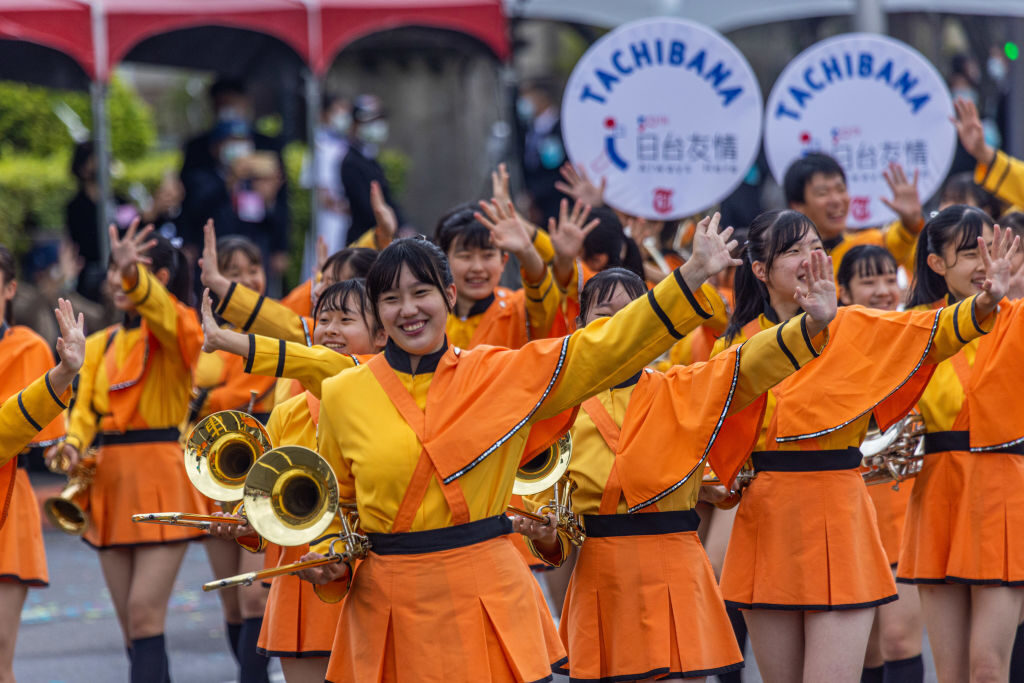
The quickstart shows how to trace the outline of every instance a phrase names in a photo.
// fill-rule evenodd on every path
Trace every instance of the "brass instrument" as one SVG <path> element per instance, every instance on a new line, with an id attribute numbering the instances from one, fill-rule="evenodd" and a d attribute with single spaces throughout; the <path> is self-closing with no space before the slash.
<path id="1" fill-rule="evenodd" d="M 354 505 L 344 505 L 345 510 L 340 516 L 342 531 L 330 544 L 329 554 L 323 558 L 296 562 L 281 566 L 242 574 L 209 582 L 203 585 L 203 590 L 207 592 L 224 588 L 250 585 L 255 582 L 279 576 L 296 574 L 303 570 L 357 559 L 365 556 L 371 547 L 367 537 L 354 531 L 358 528 L 358 515 Z M 344 550 L 339 552 L 335 549 L 338 543 L 343 544 Z"/>
<path id="2" fill-rule="evenodd" d="M 555 515 L 557 528 L 566 534 L 574 545 L 581 546 L 585 540 L 586 536 L 581 518 L 572 511 L 571 497 L 577 486 L 566 475 L 572 452 L 572 441 L 570 433 L 566 433 L 554 445 L 521 466 L 517 472 L 513 488 L 513 493 L 520 496 L 536 494 L 553 487 L 553 496 L 550 502 L 539 509 L 537 515 L 509 505 L 508 511 L 547 525 L 551 522 L 545 515 L 549 513 Z"/>
<path id="3" fill-rule="evenodd" d="M 911 413 L 882 433 L 873 420 L 866 438 L 860 448 L 863 456 L 861 465 L 864 470 L 862 476 L 866 485 L 874 485 L 893 482 L 893 489 L 898 490 L 900 482 L 918 475 L 923 465 L 923 442 L 924 426 L 923 417 L 918 413 Z"/>
<path id="4" fill-rule="evenodd" d="M 93 480 L 96 469 L 96 461 L 94 457 L 83 458 L 80 463 L 69 472 L 67 459 L 59 453 L 50 469 L 59 473 L 68 472 L 69 478 L 67 484 L 60 494 L 44 501 L 43 510 L 50 522 L 57 528 L 66 533 L 77 536 L 82 536 L 88 527 L 89 519 L 86 509 L 87 505 L 87 491 Z"/>
<path id="5" fill-rule="evenodd" d="M 241 411 L 229 410 L 212 414 L 199 421 L 188 435 L 184 448 L 185 469 L 190 481 L 200 493 L 214 500 L 233 503 L 242 499 L 246 477 L 257 459 L 272 448 L 270 438 L 264 426 L 253 416 Z M 178 512 L 133 514 L 133 522 L 164 524 L 209 530 L 211 523 L 242 524 L 241 520 L 228 517 Z"/>

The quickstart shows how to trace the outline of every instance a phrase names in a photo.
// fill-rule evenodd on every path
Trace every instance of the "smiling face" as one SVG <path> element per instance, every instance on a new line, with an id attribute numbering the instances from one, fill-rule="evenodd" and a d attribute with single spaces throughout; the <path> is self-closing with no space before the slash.
<path id="1" fill-rule="evenodd" d="M 844 178 L 839 175 L 827 175 L 823 173 L 814 173 L 804 187 L 804 202 L 793 202 L 791 207 L 806 215 L 815 225 L 824 239 L 832 239 L 839 236 L 845 231 L 850 202 L 850 198 Z"/>
<path id="2" fill-rule="evenodd" d="M 229 280 L 240 284 L 260 294 L 264 294 L 266 285 L 265 274 L 261 264 L 250 259 L 243 250 L 238 249 L 232 253 L 226 267 L 222 269 L 222 274 Z"/>
<path id="3" fill-rule="evenodd" d="M 482 247 L 465 245 L 462 239 L 456 239 L 447 254 L 455 284 L 459 302 L 468 304 L 489 297 L 498 284 L 509 256 L 494 246 Z"/>
<path id="4" fill-rule="evenodd" d="M 770 272 L 766 271 L 765 263 L 761 261 L 754 261 L 751 268 L 756 278 L 765 283 L 772 301 L 784 301 L 791 302 L 798 286 L 807 289 L 806 281 L 807 275 L 801 264 L 810 262 L 811 253 L 815 251 L 823 251 L 821 240 L 813 230 L 807 229 L 802 237 L 775 256 Z"/>
<path id="5" fill-rule="evenodd" d="M 411 355 L 422 356 L 439 350 L 444 342 L 448 312 L 456 303 L 455 285 L 450 285 L 442 291 L 432 284 L 418 280 L 408 266 L 403 263 L 396 282 L 381 292 L 376 302 L 378 316 L 388 337 L 401 348 Z"/>
<path id="6" fill-rule="evenodd" d="M 357 297 L 350 295 L 342 305 L 342 310 L 322 310 L 318 312 L 313 333 L 314 344 L 325 346 L 340 353 L 355 354 L 371 354 L 377 352 L 386 343 L 386 337 L 382 329 L 374 330 L 366 314 L 362 311 Z"/>
<path id="7" fill-rule="evenodd" d="M 944 247 L 941 254 L 929 254 L 927 258 L 928 266 L 936 273 L 944 278 L 950 293 L 958 300 L 980 293 L 986 277 L 984 264 L 979 250 L 976 244 L 967 244 L 958 252 L 959 239 L 952 239 Z M 993 229 L 985 224 L 981 234 L 988 243 L 992 241 Z"/>
<path id="8" fill-rule="evenodd" d="M 888 268 L 883 272 L 856 274 L 852 277 L 848 285 L 839 287 L 840 300 L 846 305 L 861 305 L 876 309 L 891 311 L 897 310 L 901 297 L 901 293 L 897 274 L 895 269 Z"/>

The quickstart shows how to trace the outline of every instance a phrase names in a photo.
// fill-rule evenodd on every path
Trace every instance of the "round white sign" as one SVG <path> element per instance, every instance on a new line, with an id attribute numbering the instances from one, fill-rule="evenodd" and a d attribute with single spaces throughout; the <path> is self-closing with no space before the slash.
<path id="1" fill-rule="evenodd" d="M 896 217 L 879 199 L 893 197 L 882 174 L 892 161 L 901 164 L 908 178 L 919 172 L 918 191 L 923 202 L 937 192 L 949 169 L 955 149 L 956 132 L 949 119 L 954 116 L 950 94 L 941 76 L 923 55 L 900 41 L 874 34 L 847 34 L 820 41 L 797 56 L 785 69 L 773 87 L 765 109 L 765 152 L 771 171 L 780 185 L 791 162 L 812 151 L 832 155 L 845 170 L 850 198 L 849 227 L 878 226 Z"/>
<path id="2" fill-rule="evenodd" d="M 733 44 L 708 27 L 676 18 L 652 18 L 625 24 L 600 39 L 583 55 L 570 76 L 563 98 L 561 119 L 566 151 L 572 163 L 583 166 L 592 179 L 606 178 L 605 202 L 630 215 L 661 220 L 679 218 L 705 210 L 730 194 L 744 178 L 758 153 L 762 121 L 762 95 L 751 66 Z"/>

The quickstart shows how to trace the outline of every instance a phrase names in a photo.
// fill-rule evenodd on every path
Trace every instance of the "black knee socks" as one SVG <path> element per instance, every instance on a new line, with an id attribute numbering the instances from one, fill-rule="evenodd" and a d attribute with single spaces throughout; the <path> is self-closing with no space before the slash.
<path id="1" fill-rule="evenodd" d="M 1010 683 L 1024 683 L 1024 623 L 1018 626 L 1012 652 L 1009 679 Z"/>
<path id="2" fill-rule="evenodd" d="M 132 640 L 130 651 L 130 683 L 151 683 L 156 682 L 169 683 L 169 666 L 166 649 L 165 636 L 161 633 L 160 635 Z"/>
<path id="3" fill-rule="evenodd" d="M 257 644 L 263 621 L 263 618 L 250 618 L 244 620 L 241 629 L 238 645 L 238 658 L 240 666 L 240 683 L 269 683 L 267 669 L 270 659 L 257 653 Z"/>
<path id="4" fill-rule="evenodd" d="M 882 666 L 877 667 L 863 668 L 860 683 L 883 683 L 884 679 L 884 667 Z"/>
<path id="5" fill-rule="evenodd" d="M 242 628 L 242 624 L 236 624 L 225 622 L 226 633 L 230 648 L 231 651 L 237 663 L 241 662 L 239 655 L 239 641 Z"/>
<path id="6" fill-rule="evenodd" d="M 741 654 L 745 651 L 747 636 L 747 628 L 741 610 L 727 606 L 726 610 Z M 733 672 L 718 675 L 718 681 L 721 683 L 742 683 L 743 678 L 741 669 Z"/>
<path id="7" fill-rule="evenodd" d="M 885 662 L 884 667 L 884 683 L 923 683 L 924 679 L 924 668 L 922 655 L 918 655 L 910 658 Z"/>

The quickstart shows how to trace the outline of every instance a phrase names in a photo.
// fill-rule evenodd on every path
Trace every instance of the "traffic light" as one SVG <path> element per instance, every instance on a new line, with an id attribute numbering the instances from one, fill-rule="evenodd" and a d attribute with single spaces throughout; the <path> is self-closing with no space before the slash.
<path id="1" fill-rule="evenodd" d="M 1018 59 L 1020 55 L 1020 48 L 1017 43 L 1008 41 L 1004 45 L 1004 53 L 1007 59 L 1011 61 L 1014 61 Z"/>

